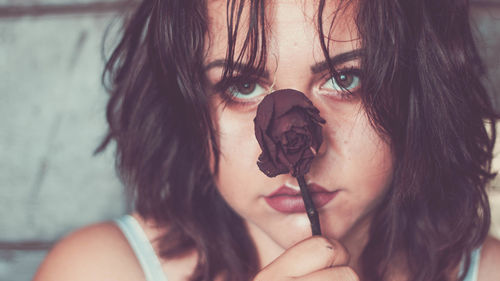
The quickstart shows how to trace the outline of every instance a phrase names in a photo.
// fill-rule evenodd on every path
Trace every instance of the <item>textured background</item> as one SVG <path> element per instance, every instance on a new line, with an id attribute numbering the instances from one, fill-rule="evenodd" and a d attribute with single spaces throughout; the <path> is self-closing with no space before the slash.
<path id="1" fill-rule="evenodd" d="M 0 281 L 29 281 L 53 242 L 79 226 L 116 217 L 126 212 L 127 206 L 121 185 L 114 174 L 112 148 L 103 154 L 94 157 L 92 153 L 105 132 L 104 107 L 107 97 L 100 83 L 100 74 L 103 67 L 101 52 L 103 34 L 109 27 L 112 35 L 119 25 L 119 13 L 131 5 L 119 0 L 0 0 Z M 490 79 L 488 86 L 500 93 L 500 7 L 500 0 L 473 1 L 473 23 L 476 27 L 480 49 L 489 67 Z M 493 233 L 500 238 L 500 191 L 491 190 L 494 216 Z M 500 109 L 500 97 L 495 97 L 495 103 Z M 492 185 L 500 186 L 500 179 Z M 111 46 L 114 36 L 110 36 Z"/>

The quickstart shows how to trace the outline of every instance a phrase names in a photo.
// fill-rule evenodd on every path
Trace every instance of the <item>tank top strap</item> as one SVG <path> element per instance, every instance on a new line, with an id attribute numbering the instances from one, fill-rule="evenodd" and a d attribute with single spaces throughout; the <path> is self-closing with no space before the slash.
<path id="1" fill-rule="evenodd" d="M 147 281 L 168 281 L 164 273 L 157 255 L 156 254 L 144 231 L 136 219 L 129 215 L 125 215 L 114 220 L 115 224 L 119 227 L 124 235 L 127 239 L 137 258 L 141 266 Z"/>
<path id="2" fill-rule="evenodd" d="M 481 247 L 479 247 L 471 252 L 471 258 L 469 270 L 464 280 L 465 281 L 477 281 L 479 265 L 480 259 Z M 463 261 L 460 267 L 460 273 L 462 273 L 464 267 L 463 263 L 465 260 L 464 258 Z"/>

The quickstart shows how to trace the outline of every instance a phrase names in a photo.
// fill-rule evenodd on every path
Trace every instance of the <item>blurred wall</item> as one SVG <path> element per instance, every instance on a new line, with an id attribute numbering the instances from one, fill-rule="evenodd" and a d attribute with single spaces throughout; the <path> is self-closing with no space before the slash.
<path id="1" fill-rule="evenodd" d="M 126 6 L 119 1 L 67 0 L 0 0 L 0 280 L 5 281 L 17 280 L 22 281 L 30 280 L 39 263 L 55 241 L 72 230 L 83 225 L 120 216 L 126 211 L 125 197 L 120 183 L 115 174 L 112 147 L 102 154 L 93 157 L 93 152 L 106 132 L 106 127 L 104 111 L 107 95 L 101 86 L 100 77 L 103 66 L 101 47 L 104 32 L 112 22 L 120 23 L 117 16 Z"/>
<path id="2" fill-rule="evenodd" d="M 93 151 L 105 133 L 104 108 L 107 97 L 100 83 L 100 76 L 103 65 L 101 46 L 104 31 L 110 26 L 112 35 L 120 22 L 118 15 L 132 5 L 119 0 L 0 0 L 0 280 L 7 281 L 15 280 L 24 281 L 30 280 L 39 263 L 55 241 L 72 230 L 83 225 L 116 217 L 127 211 L 126 199 L 113 167 L 113 148 L 95 157 Z M 473 24 L 477 27 L 478 43 L 489 68 L 491 89 L 500 90 L 500 0 L 473 1 Z M 498 189 L 491 191 L 494 216 L 492 232 L 500 238 L 500 193 Z M 495 97 L 496 104 L 499 109 L 500 97 Z M 495 181 L 492 186 L 500 186 L 500 181 Z"/>

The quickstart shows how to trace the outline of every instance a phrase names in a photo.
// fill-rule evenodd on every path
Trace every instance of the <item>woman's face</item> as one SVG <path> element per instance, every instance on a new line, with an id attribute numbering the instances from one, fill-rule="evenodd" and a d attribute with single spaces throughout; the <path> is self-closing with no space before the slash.
<path id="1" fill-rule="evenodd" d="M 255 242 L 264 264 L 272 260 L 285 249 L 312 235 L 306 214 L 296 203 L 300 197 L 288 194 L 293 192 L 279 188 L 286 186 L 293 190 L 298 191 L 297 180 L 287 173 L 270 179 L 260 171 L 256 163 L 261 150 L 254 135 L 254 119 L 258 103 L 270 92 L 279 89 L 291 88 L 303 92 L 319 110 L 326 123 L 323 127 L 323 143 L 306 177 L 306 181 L 324 187 L 323 192 L 313 192 L 316 202 L 322 201 L 318 209 L 323 235 L 344 242 L 348 248 L 363 239 L 371 219 L 371 215 L 385 193 L 392 176 L 392 159 L 389 145 L 383 141 L 371 126 L 361 103 L 359 88 L 361 81 L 357 75 L 360 63 L 355 51 L 361 46 L 350 9 L 337 16 L 330 38 L 330 55 L 337 63 L 334 68 L 345 74 L 332 80 L 319 42 L 316 24 L 316 1 L 279 0 L 266 7 L 268 51 L 265 73 L 256 83 L 238 83 L 224 93 L 210 89 L 214 94 L 212 100 L 213 119 L 218 132 L 220 148 L 220 160 L 219 173 L 216 179 L 220 193 L 232 208 L 244 219 Z M 221 63 L 225 58 L 227 48 L 226 1 L 208 1 L 210 44 L 205 62 L 209 84 L 213 85 L 220 81 L 223 70 Z M 328 1 L 324 14 L 325 30 L 329 31 L 330 15 L 336 7 Z M 223 94 L 232 94 L 235 101 L 225 105 Z M 246 26 L 242 26 L 236 49 L 240 46 Z M 351 90 L 352 94 L 341 90 L 341 85 Z M 242 17 L 242 22 L 246 22 L 246 9 Z"/>

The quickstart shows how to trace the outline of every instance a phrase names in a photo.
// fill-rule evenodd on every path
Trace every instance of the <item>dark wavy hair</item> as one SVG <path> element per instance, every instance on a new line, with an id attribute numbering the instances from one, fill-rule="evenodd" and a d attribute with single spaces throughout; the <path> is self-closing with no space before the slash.
<path id="1" fill-rule="evenodd" d="M 490 171 L 497 115 L 481 82 L 485 72 L 474 43 L 469 22 L 469 3 L 465 0 L 422 0 L 418 1 L 378 0 L 341 1 L 334 15 L 325 15 L 325 0 L 319 0 L 317 22 L 321 45 L 327 60 L 329 45 L 328 36 L 333 28 L 333 19 L 328 30 L 323 30 L 323 19 L 333 18 L 351 4 L 356 9 L 355 21 L 362 40 L 362 102 L 373 126 L 392 146 L 395 171 L 389 192 L 376 212 L 368 243 L 361 257 L 363 274 L 373 280 L 385 280 L 388 267 L 400 250 L 406 254 L 411 281 L 449 280 L 446 276 L 464 259 L 468 266 L 470 252 L 482 244 L 488 232 L 490 221 L 490 212 L 485 186 L 494 175 Z M 107 62 L 103 78 L 110 94 L 107 110 L 109 133 L 98 150 L 103 150 L 112 140 L 117 143 L 116 163 L 123 180 L 135 196 L 135 206 L 140 215 L 169 229 L 161 240 L 161 257 L 177 257 L 194 248 L 198 254 L 198 263 L 191 280 L 212 280 L 220 273 L 228 280 L 250 280 L 260 268 L 255 248 L 242 220 L 225 202 L 218 192 L 214 179 L 218 165 L 218 139 L 211 120 L 203 61 L 205 53 L 208 24 L 206 0 L 145 0 L 140 3 L 128 19 L 121 40 Z M 266 62 L 266 22 L 264 16 L 264 0 L 241 1 L 227 0 L 228 49 L 223 81 L 228 81 L 234 74 L 236 62 L 244 62 L 252 68 L 239 70 L 248 77 L 261 73 Z M 237 34 L 244 2 L 251 7 L 246 34 Z M 244 47 L 237 52 L 235 45 L 237 35 L 245 37 Z M 214 155 L 214 163 L 209 163 L 210 155 Z M 458 280 L 463 280 L 468 267 Z M 329 71 L 336 73 L 332 64 Z"/>

